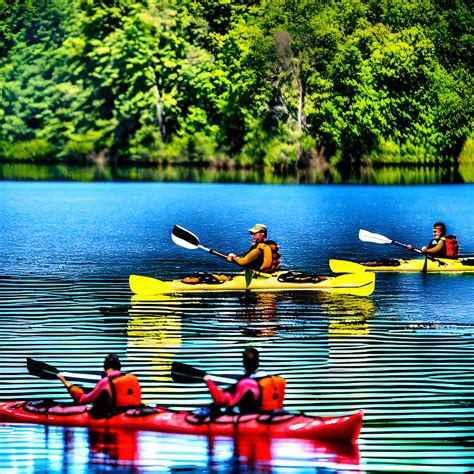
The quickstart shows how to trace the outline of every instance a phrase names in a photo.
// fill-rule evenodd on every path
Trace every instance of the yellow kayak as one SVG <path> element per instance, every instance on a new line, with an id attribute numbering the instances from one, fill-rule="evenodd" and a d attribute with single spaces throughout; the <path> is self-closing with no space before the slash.
<path id="1" fill-rule="evenodd" d="M 461 273 L 470 272 L 474 272 L 474 258 L 457 259 L 437 258 L 433 260 L 422 258 L 417 259 L 383 259 L 359 263 L 348 261 L 331 259 L 329 262 L 331 270 L 335 273 L 360 273 L 369 270 L 372 272 L 428 272 L 432 273 L 437 272 L 457 272 Z"/>
<path id="2" fill-rule="evenodd" d="M 264 274 L 254 275 L 248 284 L 244 273 L 238 274 L 229 279 L 220 283 L 186 283 L 181 280 L 164 281 L 149 277 L 137 275 L 130 275 L 129 282 L 131 291 L 138 295 L 152 295 L 173 293 L 202 292 L 222 292 L 245 291 L 267 292 L 282 291 L 324 291 L 341 294 L 346 294 L 358 296 L 369 296 L 375 290 L 375 274 L 371 272 L 328 277 L 320 281 L 310 282 L 285 281 L 285 276 L 291 272 L 280 271 L 270 275 Z"/>

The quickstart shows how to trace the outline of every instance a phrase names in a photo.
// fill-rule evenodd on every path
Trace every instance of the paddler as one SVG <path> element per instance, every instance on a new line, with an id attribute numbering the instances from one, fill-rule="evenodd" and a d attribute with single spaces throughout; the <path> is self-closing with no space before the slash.
<path id="1" fill-rule="evenodd" d="M 259 351 L 252 347 L 248 347 L 243 352 L 243 363 L 245 374 L 237 383 L 225 390 L 220 389 L 211 379 L 211 376 L 207 375 L 203 378 L 207 385 L 216 407 L 221 408 L 225 407 L 234 408 L 241 414 L 277 411 L 282 411 L 286 384 L 285 379 L 279 376 L 270 376 L 262 372 L 258 372 L 259 362 Z"/>
<path id="2" fill-rule="evenodd" d="M 92 414 L 99 417 L 112 415 L 118 413 L 124 409 L 141 405 L 141 389 L 137 378 L 133 375 L 121 371 L 121 363 L 117 354 L 110 354 L 105 357 L 103 366 L 104 368 L 104 375 L 93 390 L 87 394 L 80 388 L 67 381 L 63 375 L 59 373 L 58 377 L 62 382 L 75 402 L 82 405 L 92 403 L 93 405 Z"/>
<path id="3" fill-rule="evenodd" d="M 234 262 L 243 267 L 267 273 L 273 273 L 278 270 L 280 262 L 280 255 L 278 246 L 276 242 L 267 238 L 267 227 L 263 224 L 256 224 L 248 231 L 252 236 L 253 241 L 249 250 L 245 256 L 241 257 L 237 257 L 235 253 L 230 253 L 227 257 L 228 261 Z"/>
<path id="4" fill-rule="evenodd" d="M 459 255 L 458 244 L 455 236 L 446 236 L 447 229 L 445 224 L 442 222 L 436 222 L 433 226 L 433 239 L 431 239 L 427 246 L 422 247 L 421 252 L 432 257 L 445 258 L 457 258 Z M 407 249 L 413 250 L 413 245 L 407 245 Z"/>

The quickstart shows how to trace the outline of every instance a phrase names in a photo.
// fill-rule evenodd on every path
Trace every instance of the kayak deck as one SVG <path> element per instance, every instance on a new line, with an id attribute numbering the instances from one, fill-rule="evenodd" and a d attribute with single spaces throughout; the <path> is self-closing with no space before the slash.
<path id="1" fill-rule="evenodd" d="M 261 435 L 280 438 L 304 438 L 331 441 L 353 442 L 358 438 L 363 420 L 363 410 L 350 415 L 338 417 L 315 417 L 307 415 L 291 414 L 274 414 L 224 415 L 211 420 L 195 420 L 192 412 L 184 411 L 171 411 L 165 408 L 140 407 L 108 418 L 95 418 L 91 416 L 85 407 L 71 407 L 76 409 L 85 408 L 74 413 L 67 414 L 60 407 L 55 410 L 55 406 L 50 407 L 43 413 L 32 412 L 27 402 L 2 402 L 0 406 L 0 423 L 23 423 L 62 426 L 77 426 L 93 428 L 123 429 L 157 431 L 175 433 L 205 435 L 223 435 L 232 436 L 236 434 Z M 146 413 L 140 413 L 145 408 Z"/>
<path id="2" fill-rule="evenodd" d="M 218 283 L 185 283 L 180 280 L 164 281 L 146 276 L 130 275 L 129 280 L 130 288 L 133 293 L 140 295 L 147 295 L 190 292 L 222 292 L 245 291 L 329 291 L 334 293 L 349 294 L 359 296 L 369 296 L 375 290 L 375 276 L 372 272 L 343 275 L 335 277 L 329 277 L 317 282 L 298 282 L 282 281 L 281 276 L 289 272 L 278 272 L 271 275 L 256 274 L 248 283 L 244 274 L 237 274 L 229 280 Z"/>
<path id="3" fill-rule="evenodd" d="M 363 262 L 356 264 L 350 261 L 337 261 L 340 268 L 341 272 L 354 272 L 361 271 L 382 272 L 410 272 L 451 273 L 457 273 L 474 272 L 474 259 L 470 258 L 460 259 L 437 258 L 434 260 L 422 258 L 416 259 L 385 259 Z M 359 269 L 355 268 L 359 265 L 364 268 Z"/>

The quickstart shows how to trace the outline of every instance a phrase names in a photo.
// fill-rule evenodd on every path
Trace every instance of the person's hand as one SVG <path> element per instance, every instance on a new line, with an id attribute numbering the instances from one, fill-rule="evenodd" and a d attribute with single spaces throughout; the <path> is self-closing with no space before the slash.
<path id="1" fill-rule="evenodd" d="M 73 385 L 65 379 L 64 375 L 60 374 L 57 374 L 57 378 L 62 382 L 67 389 Z"/>
<path id="2" fill-rule="evenodd" d="M 237 255 L 233 253 L 229 253 L 227 256 L 227 260 L 231 262 L 233 261 L 236 256 Z"/>
<path id="3" fill-rule="evenodd" d="M 203 379 L 206 383 L 208 380 L 211 380 L 211 376 L 207 374 L 203 377 Z"/>
<path id="4" fill-rule="evenodd" d="M 422 253 L 426 253 L 427 249 L 427 247 L 422 247 L 421 251 Z"/>
<path id="5" fill-rule="evenodd" d="M 409 244 L 406 246 L 408 248 L 406 249 L 413 250 L 413 246 Z"/>

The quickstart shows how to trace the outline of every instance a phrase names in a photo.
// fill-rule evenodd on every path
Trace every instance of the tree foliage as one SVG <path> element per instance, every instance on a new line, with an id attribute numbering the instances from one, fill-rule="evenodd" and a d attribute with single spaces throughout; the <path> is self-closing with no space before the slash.
<path id="1" fill-rule="evenodd" d="M 265 163 L 275 167 L 298 166 L 322 158 L 346 162 L 367 158 L 381 162 L 442 163 L 456 159 L 473 132 L 472 13 L 468 0 L 258 0 L 0 0 L 0 154 L 7 159 L 56 160 L 109 158 L 116 161 L 236 161 L 244 165 Z"/>

